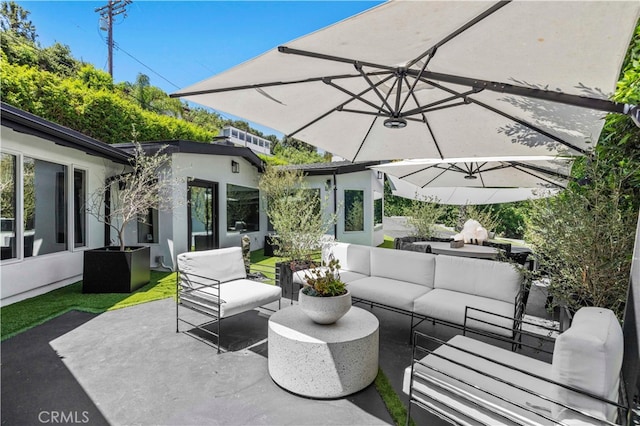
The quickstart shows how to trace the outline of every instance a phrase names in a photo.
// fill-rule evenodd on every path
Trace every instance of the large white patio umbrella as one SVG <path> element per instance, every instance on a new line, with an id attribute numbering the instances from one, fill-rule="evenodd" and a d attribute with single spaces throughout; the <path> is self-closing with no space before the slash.
<path id="1" fill-rule="evenodd" d="M 440 204 L 453 205 L 481 205 L 506 203 L 553 196 L 559 193 L 562 189 L 540 188 L 488 188 L 466 187 L 428 187 L 422 188 L 404 180 L 390 175 L 386 176 L 390 183 L 393 195 L 409 199 L 426 200 L 433 200 Z"/>
<path id="2" fill-rule="evenodd" d="M 638 114 L 637 107 L 609 102 L 640 11 L 639 1 L 500 1 L 391 1 L 298 39 L 229 70 L 172 94 L 179 97 L 262 124 L 352 161 L 412 158 L 442 158 L 483 156 L 582 154 L 590 150 L 598 139 L 606 112 Z"/>

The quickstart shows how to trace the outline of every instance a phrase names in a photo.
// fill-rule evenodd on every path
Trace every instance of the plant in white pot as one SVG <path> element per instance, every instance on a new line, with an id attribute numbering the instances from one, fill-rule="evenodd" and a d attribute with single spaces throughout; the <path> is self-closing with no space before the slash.
<path id="1" fill-rule="evenodd" d="M 126 246 L 124 237 L 127 226 L 133 222 L 146 222 L 150 209 L 165 210 L 172 207 L 172 198 L 171 193 L 177 181 L 172 175 L 169 166 L 171 157 L 164 152 L 165 147 L 154 146 L 155 153 L 147 154 L 139 143 L 134 142 L 133 156 L 130 162 L 130 171 L 109 178 L 104 185 L 98 188 L 89 195 L 85 208 L 88 213 L 115 231 L 118 245 L 84 251 L 83 284 L 83 292 L 88 293 L 123 292 L 133 292 L 150 281 L 150 248 L 146 246 Z"/>
<path id="2" fill-rule="evenodd" d="M 305 284 L 299 295 L 299 305 L 301 310 L 310 318 L 315 322 L 321 324 L 333 324 L 348 312 L 351 307 L 351 295 L 346 287 L 346 285 L 340 278 L 339 272 L 340 266 L 339 261 L 332 257 L 322 265 L 311 264 L 309 269 L 305 271 Z"/>

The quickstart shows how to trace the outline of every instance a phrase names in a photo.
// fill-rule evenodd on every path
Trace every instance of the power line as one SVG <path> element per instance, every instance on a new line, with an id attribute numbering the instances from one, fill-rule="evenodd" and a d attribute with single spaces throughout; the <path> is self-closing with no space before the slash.
<path id="1" fill-rule="evenodd" d="M 178 89 L 181 87 L 177 85 L 166 78 L 150 67 L 119 46 L 118 43 L 114 43 L 114 47 L 118 50 L 121 51 L 134 60 L 140 64 L 165 81 L 173 86 Z"/>

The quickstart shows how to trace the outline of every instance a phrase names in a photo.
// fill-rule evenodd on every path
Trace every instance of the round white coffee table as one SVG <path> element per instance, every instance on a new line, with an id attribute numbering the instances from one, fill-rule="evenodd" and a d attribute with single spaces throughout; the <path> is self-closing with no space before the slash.
<path id="1" fill-rule="evenodd" d="M 293 393 L 312 398 L 325 399 L 342 397 L 361 390 L 373 382 L 378 372 L 379 326 L 377 318 L 371 313 L 353 306 L 347 314 L 335 323 L 330 325 L 322 325 L 312 322 L 296 305 L 279 310 L 270 317 L 268 331 L 268 366 L 271 377 L 281 387 Z"/>

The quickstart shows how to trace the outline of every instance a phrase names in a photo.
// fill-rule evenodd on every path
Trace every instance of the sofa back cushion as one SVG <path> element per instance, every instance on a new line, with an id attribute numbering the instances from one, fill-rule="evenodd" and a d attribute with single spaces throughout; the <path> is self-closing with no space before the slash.
<path id="1" fill-rule="evenodd" d="M 328 256 L 331 254 L 339 261 L 341 269 L 359 273 L 365 275 L 370 275 L 370 253 L 371 247 L 366 246 L 339 242 L 334 244 L 329 245 L 323 256 L 324 261 L 328 261 Z"/>
<path id="2" fill-rule="evenodd" d="M 246 278 L 246 272 L 242 255 L 242 251 L 240 247 L 232 247 L 228 248 L 183 253 L 177 256 L 177 262 L 180 272 L 186 274 L 192 274 L 224 282 L 233 280 Z M 197 282 L 202 282 L 202 279 L 194 277 L 189 280 L 182 279 L 184 285 L 197 287 Z"/>
<path id="3" fill-rule="evenodd" d="M 422 285 L 430 288 L 434 288 L 434 279 L 435 255 L 429 254 L 373 247 L 371 249 L 371 276 L 383 277 Z"/>
<path id="4" fill-rule="evenodd" d="M 580 309 L 574 316 L 571 327 L 556 339 L 552 363 L 552 380 L 585 390 L 612 401 L 618 401 L 619 378 L 623 359 L 623 336 L 621 327 L 614 313 L 609 309 L 594 307 L 586 307 Z M 599 402 L 556 385 L 554 399 L 612 422 L 616 420 L 616 409 L 610 404 Z M 554 404 L 553 413 L 558 420 L 576 418 L 576 414 L 565 408 Z"/>
<path id="5" fill-rule="evenodd" d="M 435 262 L 435 287 L 494 299 L 506 302 L 513 303 L 522 285 L 523 277 L 516 267 L 510 263 L 456 256 L 438 255 Z"/>

